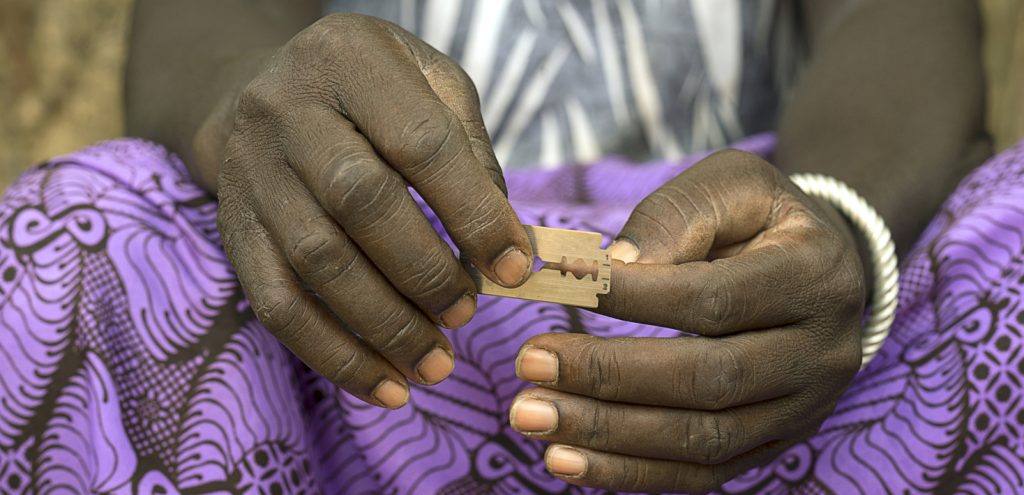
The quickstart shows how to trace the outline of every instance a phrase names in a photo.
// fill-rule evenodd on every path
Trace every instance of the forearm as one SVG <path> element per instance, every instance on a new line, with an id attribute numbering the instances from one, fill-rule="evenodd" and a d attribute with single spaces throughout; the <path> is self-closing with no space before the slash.
<path id="1" fill-rule="evenodd" d="M 983 79 L 980 61 L 980 25 L 973 0 L 853 0 L 853 5 L 836 0 L 807 7 L 814 23 L 811 58 L 780 120 L 777 162 L 786 172 L 820 172 L 848 182 L 880 212 L 892 230 L 900 252 L 906 252 L 954 185 L 989 153 L 983 127 Z"/>
<path id="2" fill-rule="evenodd" d="M 226 95 L 232 94 L 254 75 L 267 54 L 317 18 L 320 11 L 320 0 L 287 1 L 261 0 L 185 0 L 170 2 L 159 0 L 137 0 L 135 9 L 129 57 L 126 72 L 126 116 L 128 133 L 160 142 L 182 156 L 196 180 L 207 189 L 214 190 L 216 174 L 213 158 L 198 159 L 195 138 L 198 129 Z"/>

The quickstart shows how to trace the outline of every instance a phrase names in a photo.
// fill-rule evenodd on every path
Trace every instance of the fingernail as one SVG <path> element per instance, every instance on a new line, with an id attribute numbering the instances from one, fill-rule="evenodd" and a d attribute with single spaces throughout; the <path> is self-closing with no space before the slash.
<path id="1" fill-rule="evenodd" d="M 516 369 L 517 376 L 521 379 L 532 382 L 553 382 L 557 380 L 558 374 L 558 360 L 555 354 L 544 350 L 532 347 L 526 347 L 517 358 Z"/>
<path id="2" fill-rule="evenodd" d="M 417 366 L 417 372 L 423 382 L 427 384 L 435 384 L 441 381 L 450 375 L 454 368 L 454 361 L 450 353 L 439 347 L 433 350 L 423 357 Z"/>
<path id="3" fill-rule="evenodd" d="M 493 264 L 493 270 L 502 285 L 509 287 L 515 287 L 521 285 L 530 272 L 531 263 L 529 259 L 522 251 L 517 248 L 510 248 Z"/>
<path id="4" fill-rule="evenodd" d="M 372 393 L 372 397 L 389 409 L 398 409 L 407 403 L 409 399 L 409 392 L 407 388 L 395 381 L 386 379 L 379 383 Z"/>
<path id="5" fill-rule="evenodd" d="M 547 452 L 545 461 L 548 469 L 552 474 L 564 476 L 575 477 L 581 476 L 586 472 L 587 466 L 587 461 L 585 456 L 575 449 L 561 446 L 551 446 Z"/>
<path id="6" fill-rule="evenodd" d="M 476 299 L 470 294 L 466 294 L 460 298 L 457 302 L 444 311 L 440 316 L 440 320 L 445 327 L 451 329 L 459 328 L 468 323 L 475 313 L 476 307 Z"/>
<path id="7" fill-rule="evenodd" d="M 627 239 L 621 238 L 616 240 L 609 246 L 609 251 L 612 258 L 627 263 L 635 263 L 639 256 L 639 249 L 635 244 Z"/>
<path id="8" fill-rule="evenodd" d="M 529 398 L 515 402 L 510 412 L 510 423 L 516 431 L 527 433 L 548 433 L 554 431 L 558 423 L 558 411 L 550 402 Z"/>

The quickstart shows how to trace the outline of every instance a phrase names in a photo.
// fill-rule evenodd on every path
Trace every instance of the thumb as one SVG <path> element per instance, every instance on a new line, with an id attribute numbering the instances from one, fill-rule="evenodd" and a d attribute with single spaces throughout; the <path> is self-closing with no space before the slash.
<path id="1" fill-rule="evenodd" d="M 735 150 L 725 150 L 707 157 L 668 182 L 643 200 L 635 209 L 610 248 L 612 258 L 628 263 L 676 264 L 707 259 L 713 249 L 728 246 L 748 240 L 766 228 L 771 220 L 774 206 L 782 190 L 782 175 L 770 164 L 753 154 Z"/>

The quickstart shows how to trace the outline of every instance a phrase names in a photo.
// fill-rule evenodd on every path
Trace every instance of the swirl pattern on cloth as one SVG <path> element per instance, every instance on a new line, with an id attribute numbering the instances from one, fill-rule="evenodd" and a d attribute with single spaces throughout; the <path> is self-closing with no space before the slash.
<path id="1" fill-rule="evenodd" d="M 0 200 L 0 493 L 94 493 L 592 493 L 546 475 L 542 461 L 544 445 L 514 433 L 506 420 L 512 397 L 526 385 L 515 378 L 512 364 L 520 344 L 543 332 L 585 332 L 606 336 L 677 336 L 674 331 L 620 321 L 552 304 L 481 297 L 479 314 L 469 326 L 449 334 L 459 361 L 454 375 L 438 387 L 415 387 L 409 407 L 389 413 L 351 398 L 301 364 L 254 319 L 218 241 L 215 203 L 190 182 L 180 161 L 155 144 L 123 138 L 54 159 L 26 173 Z M 820 431 L 767 465 L 737 477 L 722 488 L 725 493 L 1023 492 L 1024 486 L 1024 203 L 1024 143 L 990 160 L 964 180 L 933 221 L 902 268 L 900 308 L 893 331 L 878 357 L 856 378 Z M 610 158 L 587 167 L 509 173 L 512 201 L 525 223 L 615 233 L 641 198 L 700 158 L 696 155 L 682 162 L 636 165 Z M 758 136 L 736 145 L 763 155 L 772 151 L 772 137 Z"/>

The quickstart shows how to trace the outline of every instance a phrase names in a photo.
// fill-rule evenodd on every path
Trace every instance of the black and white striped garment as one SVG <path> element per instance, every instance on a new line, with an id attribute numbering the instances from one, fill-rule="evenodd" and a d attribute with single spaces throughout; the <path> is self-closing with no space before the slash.
<path id="1" fill-rule="evenodd" d="M 797 41 L 795 10 L 789 0 L 331 0 L 330 12 L 360 12 L 396 22 L 457 61 L 474 80 L 481 98 L 483 116 L 499 160 L 505 167 L 544 166 L 590 162 L 603 155 L 622 155 L 638 160 L 677 158 L 687 153 L 721 146 L 746 135 L 770 129 L 774 124 L 780 93 L 795 66 Z"/>

